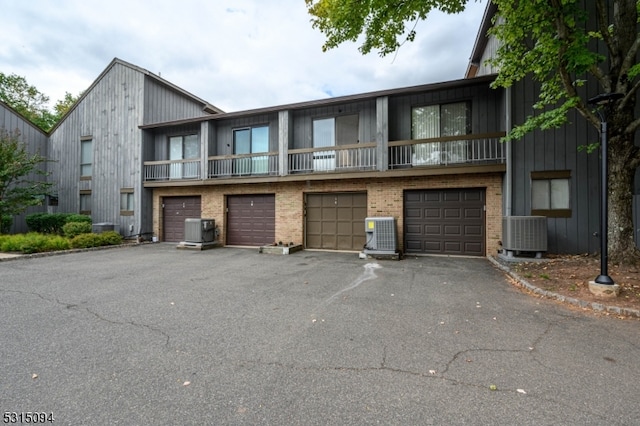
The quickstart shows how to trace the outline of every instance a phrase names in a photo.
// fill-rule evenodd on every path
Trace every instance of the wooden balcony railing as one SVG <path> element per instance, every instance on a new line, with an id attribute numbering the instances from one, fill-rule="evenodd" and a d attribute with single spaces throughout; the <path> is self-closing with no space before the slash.
<path id="1" fill-rule="evenodd" d="M 154 181 L 194 179 L 201 179 L 200 167 L 201 163 L 199 159 L 190 159 L 188 160 L 176 160 L 154 161 L 144 162 L 144 177 L 145 181 Z"/>
<path id="2" fill-rule="evenodd" d="M 279 171 L 278 152 L 269 152 L 267 153 L 243 154 L 236 155 L 212 156 L 208 158 L 208 178 L 214 178 L 240 176 L 269 175 L 277 175 Z"/>
<path id="3" fill-rule="evenodd" d="M 502 163 L 506 161 L 504 145 L 499 141 L 505 132 L 453 136 L 429 139 L 394 141 L 388 142 L 388 169 L 400 169 L 416 167 L 489 164 Z M 288 174 L 323 173 L 332 173 L 355 171 L 372 171 L 378 169 L 377 144 L 373 142 L 320 148 L 294 149 L 288 150 Z M 214 179 L 227 177 L 260 176 L 272 176 L 281 174 L 278 151 L 261 153 L 217 156 L 208 157 L 206 179 Z M 144 163 L 144 178 L 146 182 L 201 179 L 201 163 L 199 159 L 181 160 L 149 161 Z"/>
<path id="4" fill-rule="evenodd" d="M 503 163 L 505 159 L 504 145 L 500 142 L 500 138 L 504 136 L 505 132 L 483 134 L 452 136 L 438 138 L 389 142 L 389 169 L 423 166 L 443 166 L 461 164 Z"/>
<path id="5" fill-rule="evenodd" d="M 327 147 L 321 148 L 295 149 L 288 151 L 288 164 L 290 173 L 337 172 L 364 170 L 372 170 L 376 168 L 376 143 L 364 143 L 360 144 Z"/>

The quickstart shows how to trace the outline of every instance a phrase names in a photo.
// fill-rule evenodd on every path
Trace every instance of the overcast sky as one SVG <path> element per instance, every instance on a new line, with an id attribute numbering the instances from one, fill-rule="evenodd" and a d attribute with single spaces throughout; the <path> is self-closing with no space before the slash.
<path id="1" fill-rule="evenodd" d="M 470 0 L 465 12 L 456 16 L 432 12 L 426 21 L 418 25 L 416 42 L 406 44 L 395 54 L 380 58 L 376 52 L 362 57 L 355 44 L 345 44 L 326 53 L 322 52 L 323 34 L 312 28 L 304 0 L 223 0 L 207 1 L 185 0 L 111 0 L 98 2 L 83 0 L 4 0 L 0 16 L 0 72 L 25 77 L 29 83 L 51 98 L 51 105 L 69 92 L 76 95 L 87 88 L 115 57 L 160 75 L 165 79 L 228 112 L 271 106 L 463 78 L 487 0 Z"/>

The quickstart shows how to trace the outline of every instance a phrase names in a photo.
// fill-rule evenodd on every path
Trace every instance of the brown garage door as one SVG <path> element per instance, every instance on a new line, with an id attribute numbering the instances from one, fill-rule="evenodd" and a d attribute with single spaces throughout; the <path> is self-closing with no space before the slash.
<path id="1" fill-rule="evenodd" d="M 367 193 L 330 193 L 328 194 L 307 194 L 306 201 L 306 248 L 348 250 L 362 250 L 365 242 L 364 222 L 367 212 Z"/>
<path id="2" fill-rule="evenodd" d="M 190 196 L 188 197 L 166 197 L 162 199 L 163 211 L 163 240 L 169 242 L 180 242 L 184 240 L 184 220 L 187 218 L 201 218 L 201 200 L 200 196 Z"/>
<path id="3" fill-rule="evenodd" d="M 227 197 L 227 228 L 226 245 L 254 246 L 260 246 L 273 243 L 275 242 L 275 196 L 272 194 L 261 194 L 257 195 L 236 195 Z"/>
<path id="4" fill-rule="evenodd" d="M 450 254 L 459 255 L 474 255 L 481 256 L 485 255 L 485 189 L 458 189 L 406 191 L 404 195 L 404 204 L 405 252 L 410 253 Z"/>

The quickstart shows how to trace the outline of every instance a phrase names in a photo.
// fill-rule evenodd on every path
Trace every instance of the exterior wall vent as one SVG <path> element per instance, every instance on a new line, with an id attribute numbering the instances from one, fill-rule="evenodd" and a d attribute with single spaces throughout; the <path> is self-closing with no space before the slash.
<path id="1" fill-rule="evenodd" d="M 185 221 L 185 243 L 209 243 L 214 241 L 215 237 L 215 223 L 214 219 L 187 218 Z"/>
<path id="2" fill-rule="evenodd" d="M 547 251 L 547 218 L 544 216 L 505 216 L 503 219 L 502 241 L 504 249 L 509 257 L 513 256 L 514 252 L 535 252 L 537 258 L 541 257 L 542 252 Z"/>
<path id="3" fill-rule="evenodd" d="M 396 254 L 397 243 L 396 228 L 396 222 L 394 217 L 370 217 L 365 219 L 365 242 L 364 253 L 369 254 Z"/>

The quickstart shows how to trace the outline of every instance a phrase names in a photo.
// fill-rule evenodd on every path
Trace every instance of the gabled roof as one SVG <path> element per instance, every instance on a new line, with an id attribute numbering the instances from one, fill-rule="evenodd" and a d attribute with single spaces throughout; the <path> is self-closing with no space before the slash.
<path id="1" fill-rule="evenodd" d="M 66 113 L 56 125 L 50 130 L 49 134 L 53 133 L 56 129 L 87 95 L 109 72 L 115 65 L 121 65 L 129 68 L 143 74 L 158 83 L 173 91 L 182 95 L 202 105 L 203 111 L 212 114 L 224 113 L 225 112 L 206 101 L 190 93 L 174 84 L 147 70 L 122 60 L 118 58 L 114 58 L 110 64 L 105 69 L 87 89 L 83 93 L 73 106 Z"/>
<path id="2" fill-rule="evenodd" d="M 475 77 L 477 71 L 481 64 L 480 63 L 488 41 L 487 33 L 493 24 L 493 19 L 497 12 L 498 8 L 493 2 L 489 1 L 486 6 L 482 21 L 474 44 L 465 76 L 465 78 L 470 78 Z"/>
<path id="3" fill-rule="evenodd" d="M 47 132 L 46 132 L 36 125 L 34 124 L 11 106 L 1 100 L 0 101 L 0 106 L 1 106 L 10 111 L 16 115 L 20 118 L 28 125 L 31 127 L 44 135 L 47 135 Z M 10 131 L 13 129 L 4 129 Z"/>

